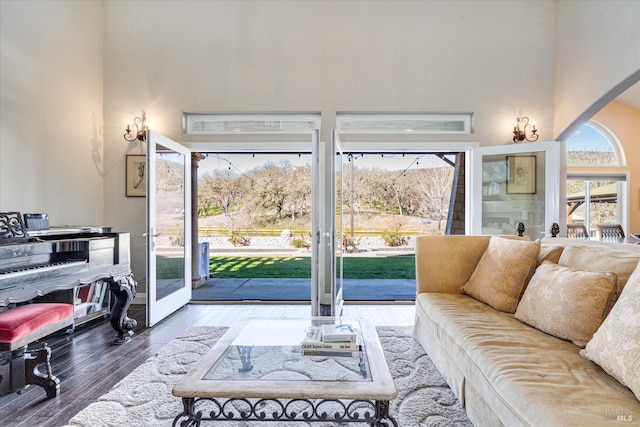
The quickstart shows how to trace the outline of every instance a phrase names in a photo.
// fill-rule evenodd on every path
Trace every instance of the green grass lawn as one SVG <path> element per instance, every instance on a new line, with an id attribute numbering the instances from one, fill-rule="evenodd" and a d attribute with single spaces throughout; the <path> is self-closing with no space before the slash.
<path id="1" fill-rule="evenodd" d="M 311 257 L 243 256 L 215 256 L 210 258 L 210 270 L 212 277 L 221 278 L 311 278 Z M 415 279 L 415 256 L 389 256 L 387 257 L 343 257 L 344 279 Z"/>

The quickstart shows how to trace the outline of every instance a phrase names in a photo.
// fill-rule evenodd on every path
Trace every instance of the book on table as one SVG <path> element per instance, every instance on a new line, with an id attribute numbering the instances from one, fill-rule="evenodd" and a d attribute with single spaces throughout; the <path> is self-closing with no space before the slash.
<path id="1" fill-rule="evenodd" d="M 356 331 L 352 325 L 348 324 L 321 324 L 322 332 L 322 342 L 355 342 L 357 335 Z"/>
<path id="2" fill-rule="evenodd" d="M 346 350 L 338 350 L 318 349 L 314 349 L 302 348 L 302 356 L 312 356 L 335 357 L 361 357 L 363 354 L 363 352 L 358 350 L 354 351 Z"/>
<path id="3" fill-rule="evenodd" d="M 320 325 L 322 326 L 310 326 L 305 329 L 305 335 L 300 345 L 303 355 L 328 356 L 341 356 L 358 357 L 362 355 L 363 348 L 361 339 L 358 339 L 357 331 L 351 327 L 349 328 L 340 328 L 337 336 L 335 325 Z M 324 332 L 328 330 L 328 335 Z M 324 328 L 330 326 L 333 328 Z"/>

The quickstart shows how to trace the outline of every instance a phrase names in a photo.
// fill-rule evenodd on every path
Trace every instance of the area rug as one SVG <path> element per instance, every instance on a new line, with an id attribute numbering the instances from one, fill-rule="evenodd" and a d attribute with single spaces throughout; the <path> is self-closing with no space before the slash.
<path id="1" fill-rule="evenodd" d="M 191 327 L 166 346 L 154 357 L 145 362 L 106 393 L 73 417 L 66 427 L 134 426 L 171 426 L 174 418 L 182 409 L 181 400 L 171 395 L 172 388 L 190 368 L 222 335 L 227 329 L 220 327 Z M 398 397 L 390 402 L 390 412 L 400 427 L 455 427 L 472 426 L 455 396 L 420 345 L 412 339 L 412 327 L 378 327 L 377 329 L 389 367 L 399 391 Z M 204 422 L 203 425 L 238 427 L 256 427 L 264 424 L 273 427 L 298 427 L 363 426 L 362 422 L 338 424 L 322 422 L 264 422 Z"/>

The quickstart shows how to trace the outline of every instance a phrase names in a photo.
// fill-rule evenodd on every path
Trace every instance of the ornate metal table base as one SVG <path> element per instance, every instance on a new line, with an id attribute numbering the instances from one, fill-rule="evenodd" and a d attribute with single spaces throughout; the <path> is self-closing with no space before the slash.
<path id="1" fill-rule="evenodd" d="M 398 426 L 395 419 L 389 415 L 389 401 L 353 400 L 342 400 L 282 399 L 268 398 L 256 399 L 234 398 L 225 399 L 203 398 L 183 398 L 184 411 L 174 419 L 173 426 L 188 427 L 197 427 L 207 421 L 271 421 L 342 422 L 367 423 L 371 426 L 380 427 Z"/>

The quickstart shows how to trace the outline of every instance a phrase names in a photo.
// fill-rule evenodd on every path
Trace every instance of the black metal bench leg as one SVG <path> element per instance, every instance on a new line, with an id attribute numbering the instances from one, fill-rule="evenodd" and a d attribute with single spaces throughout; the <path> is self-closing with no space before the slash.
<path id="1" fill-rule="evenodd" d="M 25 347 L 10 352 L 2 353 L 0 360 L 0 396 L 10 392 L 15 392 L 19 394 L 30 384 L 41 386 L 45 389 L 48 398 L 56 397 L 60 389 L 60 381 L 57 377 L 53 375 L 50 362 L 51 358 L 51 348 L 45 343 L 41 348 L 30 350 Z M 44 366 L 44 372 L 40 369 Z"/>
<path id="2" fill-rule="evenodd" d="M 51 363 L 51 348 L 45 343 L 42 348 L 26 351 L 24 356 L 25 370 L 25 383 L 37 385 L 43 387 L 45 390 L 48 398 L 56 397 L 60 389 L 60 380 L 52 374 Z M 40 373 L 39 366 L 45 364 L 46 374 Z"/>

